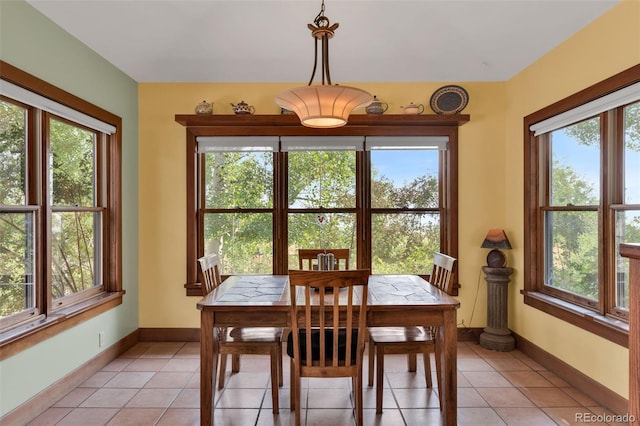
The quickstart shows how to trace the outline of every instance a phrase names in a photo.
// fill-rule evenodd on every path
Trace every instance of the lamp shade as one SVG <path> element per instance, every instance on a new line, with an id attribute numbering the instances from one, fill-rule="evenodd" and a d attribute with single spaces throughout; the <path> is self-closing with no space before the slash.
<path id="1" fill-rule="evenodd" d="M 488 231 L 488 232 L 480 248 L 505 249 L 512 249 L 512 248 L 504 230 L 500 229 L 492 229 Z"/>
<path id="2" fill-rule="evenodd" d="M 480 248 L 488 248 L 492 249 L 487 256 L 487 266 L 495 268 L 502 268 L 506 266 L 506 255 L 499 249 L 510 249 L 512 248 L 504 230 L 500 229 L 490 229 L 488 232 Z"/>
<path id="3" fill-rule="evenodd" d="M 368 92 L 354 87 L 335 85 L 308 85 L 287 90 L 277 95 L 275 99 L 276 104 L 283 108 L 294 112 L 300 119 L 302 124 L 307 127 L 318 128 L 333 128 L 340 127 L 345 125 L 351 112 L 356 109 L 365 107 L 373 101 L 373 97 Z"/>

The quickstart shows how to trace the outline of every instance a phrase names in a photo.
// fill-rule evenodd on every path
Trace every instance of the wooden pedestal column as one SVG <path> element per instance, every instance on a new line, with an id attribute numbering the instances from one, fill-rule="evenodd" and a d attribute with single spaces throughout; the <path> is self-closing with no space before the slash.
<path id="1" fill-rule="evenodd" d="M 513 268 L 505 268 L 483 267 L 482 269 L 485 274 L 485 279 L 487 283 L 487 326 L 484 330 L 479 339 L 480 345 L 488 349 L 499 351 L 510 351 L 515 349 L 515 340 L 508 328 L 508 285 L 510 281 L 509 276 L 513 273 Z"/>

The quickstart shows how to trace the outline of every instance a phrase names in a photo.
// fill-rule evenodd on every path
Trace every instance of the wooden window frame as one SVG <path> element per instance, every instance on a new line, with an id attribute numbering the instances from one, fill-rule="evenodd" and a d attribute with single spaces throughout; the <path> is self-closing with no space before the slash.
<path id="1" fill-rule="evenodd" d="M 202 296 L 197 260 L 203 254 L 201 224 L 198 203 L 198 157 L 196 137 L 201 136 L 398 136 L 447 136 L 449 141 L 448 149 L 440 154 L 441 221 L 440 250 L 455 257 L 458 257 L 458 127 L 471 120 L 469 115 L 385 115 L 380 116 L 352 115 L 347 125 L 336 129 L 313 129 L 302 126 L 296 116 L 286 115 L 254 115 L 246 116 L 224 115 L 176 115 L 175 120 L 186 128 L 186 204 L 187 208 L 186 239 L 187 248 L 186 259 L 186 295 L 191 296 Z M 371 268 L 371 209 L 369 199 L 368 171 L 370 167 L 369 154 L 360 150 L 356 155 L 356 172 L 358 176 L 367 176 L 364 182 L 357 181 L 358 200 L 356 207 L 356 220 L 365 226 L 358 226 L 357 268 Z M 287 201 L 274 195 L 274 274 L 287 274 Z M 286 185 L 286 153 L 274 153 L 274 186 Z M 458 287 L 457 274 L 454 278 L 456 293 Z"/>
<path id="2" fill-rule="evenodd" d="M 31 111 L 27 128 L 28 171 L 27 202 L 25 206 L 9 207 L 6 211 L 14 211 L 20 208 L 35 211 L 36 281 L 36 308 L 25 320 L 18 323 L 11 323 L 0 331 L 0 360 L 4 359 L 121 304 L 124 293 L 122 286 L 122 186 L 121 169 L 122 119 L 115 115 L 19 69 L 0 60 L 0 77 L 4 80 L 111 125 L 117 129 L 110 135 L 99 132 L 96 145 L 99 150 L 97 164 L 99 168 L 96 185 L 100 191 L 96 194 L 98 205 L 88 210 L 102 212 L 102 286 L 65 299 L 62 303 L 52 303 L 48 267 L 46 263 L 51 261 L 47 254 L 49 211 L 57 209 L 49 206 L 43 188 L 46 182 L 36 157 L 45 155 L 44 148 L 39 148 L 36 144 L 44 144 L 43 130 L 35 131 L 39 125 L 36 121 L 45 119 L 50 113 L 26 105 Z M 66 120 L 71 124 L 82 127 L 77 123 Z"/>
<path id="3" fill-rule="evenodd" d="M 611 170 L 612 164 L 621 164 L 620 144 L 622 137 L 622 114 L 613 110 L 600 114 L 601 124 L 616 127 L 614 132 L 602 131 L 601 162 L 601 200 L 598 208 L 599 234 L 599 299 L 597 303 L 585 303 L 583 300 L 544 285 L 544 215 L 546 211 L 563 209 L 545 208 L 548 203 L 540 201 L 547 193 L 545 180 L 549 173 L 546 155 L 548 151 L 540 146 L 544 141 L 545 135 L 534 136 L 530 126 L 640 81 L 640 65 L 636 65 L 611 77 L 529 115 L 524 118 L 524 262 L 524 303 L 622 346 L 628 347 L 628 323 L 621 312 L 615 310 L 615 263 L 614 216 L 616 208 L 620 208 L 622 166 Z M 611 133 L 619 135 L 614 139 Z M 617 157 L 617 161 L 610 158 Z"/>

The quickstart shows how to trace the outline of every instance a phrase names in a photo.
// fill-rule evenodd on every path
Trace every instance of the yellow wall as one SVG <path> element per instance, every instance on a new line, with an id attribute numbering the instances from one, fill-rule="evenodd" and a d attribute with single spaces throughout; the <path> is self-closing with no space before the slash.
<path id="1" fill-rule="evenodd" d="M 548 105 L 609 77 L 640 62 L 640 1 L 629 0 L 623 2 L 509 81 L 506 86 L 506 153 L 508 160 L 505 164 L 504 173 L 506 184 L 505 215 L 506 223 L 514 250 L 514 267 L 518 272 L 523 269 L 523 166 L 523 117 Z M 519 290 L 523 288 L 522 276 L 516 272 L 512 290 L 510 294 L 510 328 L 520 335 L 574 367 L 624 397 L 628 397 L 628 350 L 541 312 L 524 305 Z"/>
<path id="2" fill-rule="evenodd" d="M 505 228 L 515 250 L 508 252 L 508 261 L 515 269 L 510 297 L 510 327 L 519 334 L 625 397 L 627 393 L 627 350 L 523 305 L 519 290 L 523 288 L 522 277 L 518 272 L 523 266 L 523 149 L 522 118 L 540 108 L 640 62 L 640 1 L 627 0 L 507 83 L 457 82 L 469 91 L 470 102 L 464 113 L 471 114 L 471 121 L 460 128 L 459 188 L 460 224 L 459 278 L 461 285 L 458 322 L 470 327 L 483 327 L 486 323 L 486 287 L 479 268 L 485 263 L 486 250 L 479 247 L 488 228 Z M 282 84 L 194 84 L 146 83 L 139 86 L 140 271 L 140 328 L 199 327 L 199 313 L 195 307 L 198 297 L 185 297 L 185 128 L 174 122 L 174 115 L 192 113 L 195 105 L 204 99 L 215 102 L 213 114 L 231 114 L 229 103 L 243 100 L 256 107 L 256 114 L 276 114 L 279 110 L 272 99 L 279 92 L 302 82 Z M 364 88 L 390 104 L 388 113 L 400 113 L 400 106 L 412 102 L 428 105 L 431 94 L 446 82 L 384 83 L 342 83 Z"/>
<path id="3" fill-rule="evenodd" d="M 139 86 L 140 151 L 140 327 L 199 327 L 199 313 L 195 307 L 198 298 L 185 296 L 185 188 L 185 128 L 174 121 L 175 114 L 188 114 L 193 112 L 195 105 L 203 100 L 214 101 L 214 114 L 232 114 L 230 102 L 236 103 L 243 100 L 256 107 L 257 114 L 276 114 L 280 111 L 273 100 L 277 93 L 300 83 L 274 84 L 203 84 L 147 83 Z M 504 83 L 464 83 L 471 99 L 464 113 L 470 113 L 473 119 L 460 129 L 460 171 L 460 257 L 461 308 L 458 314 L 460 322 L 467 326 L 480 327 L 486 324 L 486 304 L 483 296 L 484 281 L 479 282 L 479 272 L 487 253 L 479 247 L 488 228 L 503 226 L 505 213 L 503 168 L 504 124 Z M 431 94 L 445 83 L 364 84 L 356 83 L 359 87 L 374 93 L 389 104 L 389 113 L 400 113 L 400 106 L 410 102 L 428 104 Z M 481 293 L 473 314 L 472 309 L 478 287 Z"/>

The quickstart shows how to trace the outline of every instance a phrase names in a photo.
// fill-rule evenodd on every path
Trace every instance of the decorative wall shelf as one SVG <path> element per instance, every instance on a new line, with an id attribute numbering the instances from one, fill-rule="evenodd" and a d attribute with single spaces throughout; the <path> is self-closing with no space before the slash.
<path id="1" fill-rule="evenodd" d="M 211 134 L 211 128 L 215 126 L 217 135 L 299 135 L 411 135 L 442 134 L 444 128 L 459 127 L 470 120 L 470 115 L 449 115 L 423 114 L 419 115 L 397 114 L 368 115 L 362 114 L 350 115 L 348 124 L 340 128 L 323 129 L 309 128 L 301 125 L 298 117 L 294 115 L 200 115 L 190 114 L 186 115 L 176 114 L 175 121 L 190 129 L 196 136 L 200 135 Z"/>

